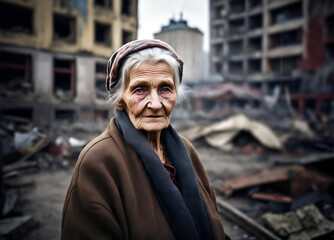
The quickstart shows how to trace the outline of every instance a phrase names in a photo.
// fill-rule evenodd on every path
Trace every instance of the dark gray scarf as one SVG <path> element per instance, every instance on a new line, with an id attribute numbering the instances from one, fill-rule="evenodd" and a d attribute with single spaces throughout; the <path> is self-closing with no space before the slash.
<path id="1" fill-rule="evenodd" d="M 208 240 L 212 239 L 211 227 L 207 216 L 192 165 L 191 161 L 186 148 L 184 144 L 174 129 L 170 126 L 162 131 L 161 138 L 170 159 L 177 172 L 176 176 L 179 187 L 179 190 L 171 180 L 169 175 L 159 158 L 143 134 L 133 126 L 126 112 L 124 111 L 117 111 L 116 124 L 123 136 L 126 142 L 137 152 L 143 163 L 157 198 L 172 231 L 176 239 L 196 240 L 203 239 Z"/>

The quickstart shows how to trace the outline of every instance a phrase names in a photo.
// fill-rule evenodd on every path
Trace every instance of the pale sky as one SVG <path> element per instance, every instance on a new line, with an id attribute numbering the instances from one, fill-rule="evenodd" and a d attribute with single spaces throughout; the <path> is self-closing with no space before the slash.
<path id="1" fill-rule="evenodd" d="M 208 9 L 208 0 L 138 0 L 139 2 L 138 16 L 139 20 L 138 39 L 150 39 L 154 38 L 153 34 L 160 31 L 162 26 L 168 25 L 171 18 L 178 20 L 180 19 L 180 13 L 183 12 L 183 19 L 188 21 L 188 26 L 192 27 L 196 27 L 203 32 L 204 36 L 204 50 L 208 51 L 209 47 L 208 32 L 209 34 Z"/>

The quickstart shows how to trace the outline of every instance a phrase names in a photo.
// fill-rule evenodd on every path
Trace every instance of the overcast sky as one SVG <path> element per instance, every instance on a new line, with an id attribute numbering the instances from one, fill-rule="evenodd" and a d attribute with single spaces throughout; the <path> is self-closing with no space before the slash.
<path id="1" fill-rule="evenodd" d="M 160 31 L 162 26 L 168 25 L 171 18 L 178 20 L 180 19 L 180 13 L 183 12 L 183 19 L 188 21 L 188 25 L 191 27 L 196 27 L 200 29 L 204 34 L 204 46 L 203 46 L 206 51 L 209 49 L 208 36 L 208 0 L 139 0 L 139 10 L 138 14 L 139 22 L 138 37 L 139 39 L 150 38 L 154 38 L 153 34 Z"/>

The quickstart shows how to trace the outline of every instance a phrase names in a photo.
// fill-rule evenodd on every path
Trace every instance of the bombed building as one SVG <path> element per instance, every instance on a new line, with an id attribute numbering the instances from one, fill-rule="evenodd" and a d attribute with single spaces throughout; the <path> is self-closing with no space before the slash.
<path id="1" fill-rule="evenodd" d="M 334 85 L 334 57 L 333 53 L 334 45 L 334 2 L 323 0 L 318 1 L 304 0 L 210 0 L 210 7 L 210 67 L 211 72 L 221 74 L 226 81 L 243 84 L 263 90 L 270 94 L 275 92 L 275 88 L 279 87 L 282 92 L 288 92 L 293 108 L 300 113 L 311 110 L 315 115 L 333 113 Z"/>
<path id="2" fill-rule="evenodd" d="M 110 107 L 106 102 L 107 93 L 105 89 L 105 81 L 106 63 L 111 54 L 123 44 L 129 41 L 136 39 L 138 23 L 137 14 L 137 0 L 42 0 L 13 0 L 9 1 L 1 0 L 0 5 L 0 104 L 1 118 L 12 117 L 31 121 L 40 126 L 49 126 L 50 122 L 100 121 L 109 117 Z"/>

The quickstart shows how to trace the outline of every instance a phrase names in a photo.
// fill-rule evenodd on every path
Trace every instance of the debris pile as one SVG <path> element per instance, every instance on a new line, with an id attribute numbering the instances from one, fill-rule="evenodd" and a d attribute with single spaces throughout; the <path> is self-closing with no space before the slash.
<path id="1" fill-rule="evenodd" d="M 9 239 L 18 239 L 33 229 L 39 226 L 38 220 L 34 219 L 33 214 L 23 212 L 20 208 L 20 192 L 25 188 L 34 187 L 35 183 L 33 179 L 27 176 L 42 170 L 53 171 L 60 169 L 66 169 L 74 165 L 75 161 L 86 142 L 73 137 L 52 136 L 40 130 L 29 122 L 23 121 L 19 119 L 10 117 L 1 121 L 0 133 L 1 137 L 0 148 L 1 161 L 0 202 L 0 238 Z"/>

